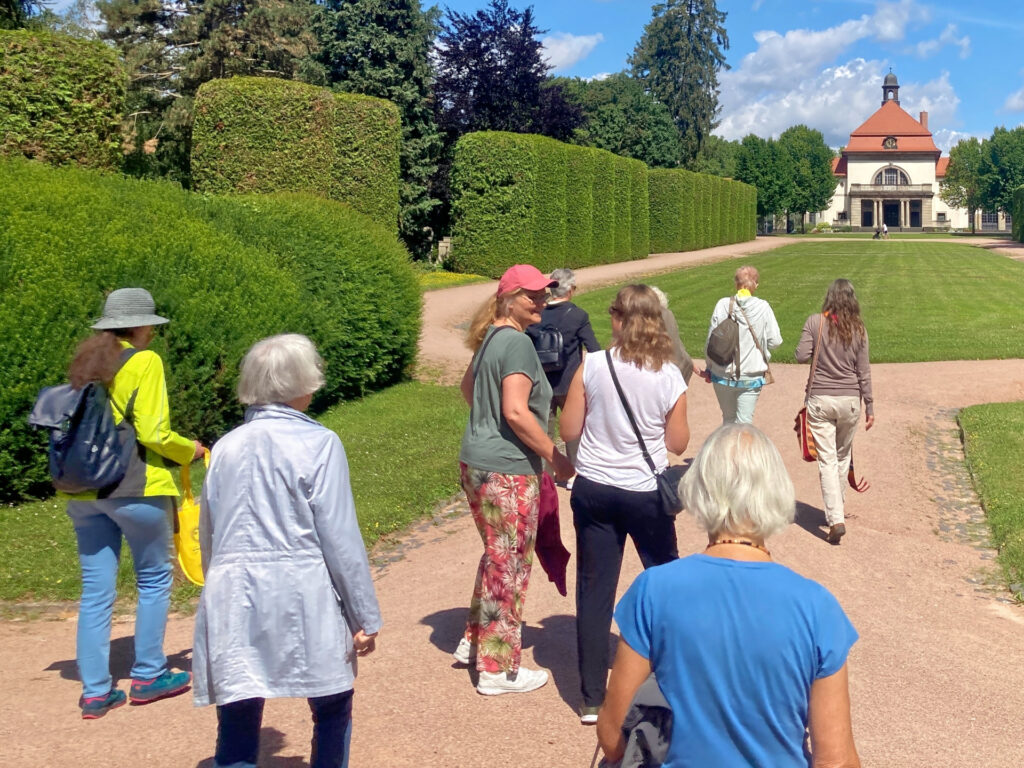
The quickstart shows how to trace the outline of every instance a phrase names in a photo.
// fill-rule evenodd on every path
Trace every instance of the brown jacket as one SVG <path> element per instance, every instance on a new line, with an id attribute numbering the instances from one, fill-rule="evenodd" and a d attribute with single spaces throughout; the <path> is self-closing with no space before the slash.
<path id="1" fill-rule="evenodd" d="M 866 415 L 873 416 L 873 401 L 869 355 L 869 345 L 866 331 L 863 340 L 854 342 L 850 347 L 844 346 L 837 336 L 835 340 L 831 338 L 827 325 L 821 332 L 821 349 L 818 355 L 813 383 L 807 395 L 858 396 L 863 400 Z M 808 362 L 812 357 L 823 317 L 820 313 L 809 316 L 804 326 L 795 354 L 797 362 Z"/>

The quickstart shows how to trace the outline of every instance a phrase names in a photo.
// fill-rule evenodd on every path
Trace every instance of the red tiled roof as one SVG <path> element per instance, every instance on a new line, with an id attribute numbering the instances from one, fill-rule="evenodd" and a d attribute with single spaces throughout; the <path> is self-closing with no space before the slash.
<path id="1" fill-rule="evenodd" d="M 832 159 L 832 171 L 835 176 L 843 176 L 847 175 L 847 161 L 845 156 L 840 157 L 836 157 Z"/>
<path id="2" fill-rule="evenodd" d="M 933 141 L 930 131 L 894 102 L 890 101 L 884 104 L 866 121 L 851 133 L 849 144 L 845 147 L 845 153 L 870 152 L 883 151 L 883 141 L 890 136 L 897 138 L 897 148 L 891 151 L 909 152 L 939 152 Z"/>
<path id="3" fill-rule="evenodd" d="M 946 174 L 947 169 L 950 161 L 950 157 L 940 157 L 936 164 L 936 178 L 943 178 Z"/>

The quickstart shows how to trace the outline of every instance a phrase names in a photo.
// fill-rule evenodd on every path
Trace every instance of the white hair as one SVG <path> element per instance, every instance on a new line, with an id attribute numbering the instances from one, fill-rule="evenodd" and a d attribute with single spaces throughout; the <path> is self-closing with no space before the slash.
<path id="1" fill-rule="evenodd" d="M 793 485 L 778 450 L 765 434 L 752 425 L 735 423 L 724 425 L 715 430 L 706 441 L 680 483 L 679 490 L 685 506 L 710 535 L 744 535 L 764 539 L 783 530 L 793 522 L 795 513 L 795 494 Z"/>
<path id="2" fill-rule="evenodd" d="M 558 282 L 558 285 L 552 287 L 550 291 L 553 298 L 563 298 L 569 294 L 576 286 L 576 280 L 573 270 L 566 268 L 560 268 L 553 271 L 549 278 Z"/>
<path id="3" fill-rule="evenodd" d="M 247 353 L 242 362 L 237 391 L 239 399 L 243 404 L 287 403 L 297 398 L 314 393 L 324 385 L 323 362 L 312 341 L 305 336 L 298 334 L 279 334 L 256 342 Z"/>
<path id="4" fill-rule="evenodd" d="M 648 285 L 657 297 L 663 309 L 667 309 L 669 305 L 668 297 L 659 287 L 652 285 Z"/>

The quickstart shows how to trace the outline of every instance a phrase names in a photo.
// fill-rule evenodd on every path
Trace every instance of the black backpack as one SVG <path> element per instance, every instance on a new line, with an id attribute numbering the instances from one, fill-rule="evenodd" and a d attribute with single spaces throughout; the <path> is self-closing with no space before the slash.
<path id="1" fill-rule="evenodd" d="M 553 325 L 541 325 L 530 328 L 529 334 L 532 340 L 539 359 L 545 372 L 555 372 L 563 370 L 566 365 L 566 359 L 563 336 L 561 331 Z"/>
<path id="2" fill-rule="evenodd" d="M 727 317 L 720 322 L 710 333 L 706 348 L 706 357 L 721 366 L 726 367 L 731 363 L 735 363 L 735 376 L 739 376 L 740 366 L 739 323 L 733 316 L 735 297 L 730 299 Z"/>
<path id="3" fill-rule="evenodd" d="M 132 420 L 136 392 L 131 396 L 121 422 L 115 425 L 110 398 L 106 389 L 100 382 L 92 382 L 77 390 L 66 384 L 44 388 L 39 394 L 28 419 L 29 424 L 49 430 L 49 467 L 55 489 L 71 494 L 113 487 L 124 478 L 136 446 L 136 435 Z M 121 355 L 121 366 L 137 351 L 127 348 Z"/>

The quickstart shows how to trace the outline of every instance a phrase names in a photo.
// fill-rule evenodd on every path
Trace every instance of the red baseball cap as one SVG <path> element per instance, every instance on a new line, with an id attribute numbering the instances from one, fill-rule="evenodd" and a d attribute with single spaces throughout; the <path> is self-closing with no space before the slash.
<path id="1" fill-rule="evenodd" d="M 536 267 L 526 264 L 519 264 L 508 268 L 499 280 L 497 294 L 499 296 L 521 289 L 532 291 L 542 290 L 558 285 L 558 281 L 545 276 Z"/>

